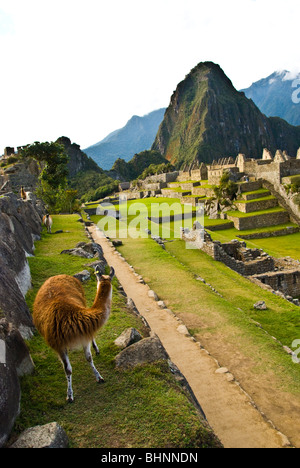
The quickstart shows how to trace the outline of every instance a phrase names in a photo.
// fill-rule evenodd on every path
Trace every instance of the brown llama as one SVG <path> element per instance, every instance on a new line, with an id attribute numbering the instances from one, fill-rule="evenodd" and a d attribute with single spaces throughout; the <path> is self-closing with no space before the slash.
<path id="1" fill-rule="evenodd" d="M 112 289 L 112 280 L 114 276 L 114 270 L 111 266 L 110 275 L 101 275 L 99 267 L 96 267 L 95 272 L 97 279 L 97 293 L 92 307 L 87 308 L 84 290 L 79 280 L 71 276 L 65 275 L 60 275 L 49 278 L 42 286 L 38 292 L 33 307 L 33 318 L 34 324 L 49 346 L 56 351 L 63 364 L 68 384 L 67 399 L 70 403 L 74 401 L 72 386 L 72 369 L 68 355 L 68 351 L 82 346 L 87 360 L 91 367 L 98 383 L 104 382 L 103 378 L 94 366 L 91 351 L 91 343 L 97 354 L 100 354 L 94 338 L 97 332 L 107 321 L 111 312 Z"/>
<path id="2" fill-rule="evenodd" d="M 21 186 L 20 193 L 22 199 L 25 200 L 27 199 L 27 196 L 23 186 Z"/>
<path id="3" fill-rule="evenodd" d="M 46 226 L 48 233 L 52 233 L 52 230 L 51 230 L 53 222 L 52 217 L 48 214 L 46 214 L 43 218 L 43 224 Z"/>

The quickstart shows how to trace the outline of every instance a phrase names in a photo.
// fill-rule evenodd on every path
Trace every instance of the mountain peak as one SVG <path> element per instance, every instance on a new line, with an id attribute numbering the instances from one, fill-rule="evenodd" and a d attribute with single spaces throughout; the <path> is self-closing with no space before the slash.
<path id="1" fill-rule="evenodd" d="M 261 156 L 264 146 L 274 151 L 283 146 L 292 155 L 296 150 L 294 145 L 300 145 L 300 134 L 297 132 L 297 143 L 289 136 L 298 129 L 285 129 L 290 138 L 288 142 L 282 138 L 279 143 L 276 134 L 280 128 L 264 116 L 253 102 L 246 97 L 244 93 L 237 91 L 220 66 L 212 62 L 201 62 L 195 67 L 178 86 L 172 96 L 171 101 L 152 147 L 153 150 L 157 150 L 173 164 L 180 168 L 193 165 L 199 162 L 204 162 L 208 163 L 226 156 L 235 156 L 239 153 L 243 153 L 247 156 L 257 158 Z M 280 127 L 281 133 L 285 134 L 284 127 Z M 279 125 L 289 125 L 284 122 Z"/>

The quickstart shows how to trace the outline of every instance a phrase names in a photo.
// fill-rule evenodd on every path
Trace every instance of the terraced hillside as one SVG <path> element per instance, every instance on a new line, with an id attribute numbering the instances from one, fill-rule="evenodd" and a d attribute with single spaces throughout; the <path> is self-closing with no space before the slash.
<path id="1" fill-rule="evenodd" d="M 261 181 L 239 182 L 239 193 L 238 198 L 234 204 L 237 210 L 230 210 L 224 216 L 217 215 L 215 219 L 205 218 L 205 228 L 212 230 L 218 230 L 229 229 L 233 227 L 239 231 L 246 231 L 255 229 L 268 228 L 273 227 L 276 231 L 280 225 L 281 228 L 291 226 L 290 214 L 284 208 L 280 206 L 277 197 L 271 194 L 270 190 L 264 189 Z M 167 188 L 161 190 L 163 197 L 178 198 L 182 204 L 188 204 L 195 206 L 200 203 L 204 203 L 214 196 L 213 186 L 208 184 L 207 181 L 198 181 L 194 181 L 176 182 L 168 184 Z"/>

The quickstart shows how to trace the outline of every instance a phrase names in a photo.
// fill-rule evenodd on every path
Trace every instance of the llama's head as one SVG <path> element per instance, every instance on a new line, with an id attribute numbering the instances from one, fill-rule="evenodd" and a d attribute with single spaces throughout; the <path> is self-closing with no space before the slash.
<path id="1" fill-rule="evenodd" d="M 113 278 L 115 274 L 114 268 L 112 267 L 111 267 L 109 275 L 105 275 L 101 274 L 101 271 L 99 266 L 96 266 L 95 270 L 94 274 L 95 273 L 98 283 L 99 282 L 106 280 L 108 280 L 112 281 Z"/>

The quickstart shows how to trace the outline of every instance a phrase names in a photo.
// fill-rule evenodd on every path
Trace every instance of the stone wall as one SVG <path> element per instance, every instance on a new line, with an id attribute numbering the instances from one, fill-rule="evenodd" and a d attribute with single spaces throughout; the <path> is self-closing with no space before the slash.
<path id="1" fill-rule="evenodd" d="M 173 172 L 160 174 L 156 174 L 148 177 L 144 180 L 144 184 L 159 183 L 169 183 L 174 182 L 176 181 L 179 174 L 179 172 L 175 171 Z"/>
<path id="2" fill-rule="evenodd" d="M 278 152 L 278 156 L 273 159 L 263 159 L 259 160 L 243 158 L 243 155 L 239 155 L 237 159 L 237 166 L 241 172 L 246 173 L 250 177 L 254 177 L 257 179 L 264 179 L 276 186 L 280 185 L 282 178 L 292 175 L 300 174 L 300 160 L 293 158 L 284 159 L 284 157 L 280 157 Z"/>
<path id="3" fill-rule="evenodd" d="M 213 258 L 217 261 L 221 262 L 233 270 L 244 276 L 250 276 L 271 271 L 274 269 L 274 260 L 269 256 L 261 255 L 261 252 L 251 252 L 251 249 L 246 249 L 245 244 L 237 241 L 234 241 L 226 244 L 222 244 L 219 242 L 213 242 Z M 242 258 L 243 253 L 246 254 L 246 252 L 250 254 L 248 258 L 244 257 L 244 261 Z"/>
<path id="4" fill-rule="evenodd" d="M 259 215 L 244 217 L 240 217 L 232 215 L 228 215 L 229 220 L 233 221 L 235 228 L 241 231 L 244 230 L 248 230 L 283 224 L 290 222 L 289 214 L 285 211 L 278 211 L 276 212 L 266 213 Z"/>
<path id="5" fill-rule="evenodd" d="M 16 192 L 20 191 L 22 185 L 26 191 L 34 191 L 36 187 L 38 182 L 38 178 L 41 170 L 35 160 L 29 158 L 23 162 L 17 163 L 3 170 L 3 174 L 4 180 L 9 182 L 9 190 Z"/>
<path id="6" fill-rule="evenodd" d="M 27 257 L 34 254 L 34 241 L 40 237 L 42 226 L 42 218 L 44 210 L 41 204 L 32 197 L 32 201 L 19 199 L 12 193 L 0 197 L 0 350 L 0 448 L 4 445 L 9 435 L 19 411 L 20 395 L 19 377 L 33 371 L 33 364 L 24 340 L 31 337 L 34 329 L 30 312 L 25 300 L 25 294 L 31 286 L 31 278 Z"/>
<path id="7" fill-rule="evenodd" d="M 191 242 L 194 243 L 194 248 L 200 249 L 215 260 L 221 262 L 230 268 L 243 276 L 253 276 L 268 272 L 273 271 L 275 267 L 274 259 L 272 257 L 257 249 L 247 249 L 245 243 L 235 240 L 231 242 L 222 244 L 220 241 L 212 241 L 211 237 L 207 232 L 202 229 L 199 229 L 190 231 L 187 229 L 182 229 L 181 234 L 181 238 L 187 242 Z"/>
<path id="8" fill-rule="evenodd" d="M 229 172 L 231 175 L 231 179 L 236 180 L 238 180 L 241 174 L 240 173 L 239 168 L 234 165 L 226 165 L 222 166 L 212 165 L 208 167 L 208 184 L 211 185 L 218 185 L 220 182 L 220 180 L 225 172 Z"/>
<path id="9" fill-rule="evenodd" d="M 288 271 L 281 271 L 265 273 L 265 274 L 254 275 L 254 277 L 262 283 L 271 287 L 275 291 L 280 291 L 284 293 L 284 294 L 293 298 L 300 298 L 300 270 L 290 270 Z"/>
<path id="10" fill-rule="evenodd" d="M 240 202 L 236 203 L 238 210 L 244 213 L 252 213 L 258 211 L 274 208 L 278 206 L 278 200 L 274 197 L 266 199 L 264 198 L 258 200 L 258 199 L 254 201 Z"/>

